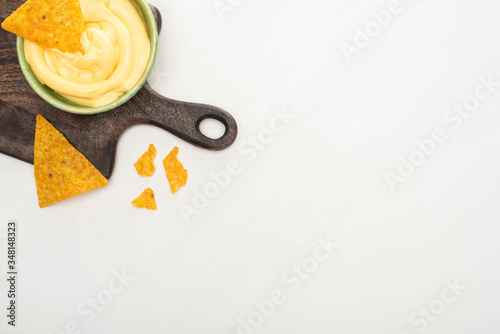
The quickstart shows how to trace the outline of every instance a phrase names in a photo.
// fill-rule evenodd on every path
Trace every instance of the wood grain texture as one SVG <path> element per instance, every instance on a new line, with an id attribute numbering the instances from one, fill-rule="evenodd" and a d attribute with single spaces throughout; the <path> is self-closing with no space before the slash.
<path id="1" fill-rule="evenodd" d="M 108 179 L 111 175 L 113 170 L 118 139 L 123 130 L 135 124 L 151 124 L 164 129 L 194 145 L 211 150 L 221 150 L 231 145 L 237 137 L 237 125 L 233 117 L 222 109 L 207 105 L 172 100 L 159 95 L 147 84 L 129 101 L 116 109 L 95 115 L 78 115 L 59 110 L 41 99 L 31 88 L 25 79 L 18 64 L 15 35 L 0 29 L 0 152 L 33 164 L 33 147 L 37 113 L 41 114 L 50 122 Z M 223 123 L 226 129 L 224 135 L 218 139 L 212 139 L 203 135 L 199 128 L 200 121 L 207 118 L 214 118 Z M 17 0 L 0 0 L 0 21 L 2 21 L 24 2 Z M 161 16 L 157 9 L 152 6 L 159 30 L 161 27 Z"/>

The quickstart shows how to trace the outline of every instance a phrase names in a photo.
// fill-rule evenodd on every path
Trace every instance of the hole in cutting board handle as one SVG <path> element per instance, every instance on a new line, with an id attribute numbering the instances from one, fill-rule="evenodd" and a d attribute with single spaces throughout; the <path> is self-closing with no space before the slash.
<path id="1" fill-rule="evenodd" d="M 204 136 L 210 139 L 216 140 L 222 138 L 227 131 L 227 126 L 221 121 L 215 118 L 208 116 L 199 121 L 197 126 L 197 130 L 201 132 Z"/>
<path id="2" fill-rule="evenodd" d="M 200 134 L 209 139 L 213 140 L 217 140 L 223 137 L 228 133 L 229 129 L 229 125 L 226 120 L 218 115 L 212 114 L 201 116 L 196 123 L 196 129 Z"/>

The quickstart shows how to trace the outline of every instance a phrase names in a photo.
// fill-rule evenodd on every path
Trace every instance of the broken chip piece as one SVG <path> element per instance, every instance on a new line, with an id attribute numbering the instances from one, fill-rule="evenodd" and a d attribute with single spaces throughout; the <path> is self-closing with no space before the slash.
<path id="1" fill-rule="evenodd" d="M 79 52 L 83 54 L 83 49 L 80 40 L 82 34 L 84 30 L 84 22 L 79 0 L 28 0 L 1 23 L 2 28 L 19 36 L 35 43 L 45 48 L 53 49 L 57 49 L 62 52 L 75 53 Z"/>
<path id="2" fill-rule="evenodd" d="M 149 210 L 156 210 L 157 208 L 154 193 L 152 189 L 150 188 L 145 189 L 142 194 L 133 201 L 132 202 L 133 205 L 138 208 L 145 208 Z"/>
<path id="3" fill-rule="evenodd" d="M 134 165 L 135 166 L 137 171 L 140 176 L 151 176 L 155 170 L 154 166 L 153 161 L 156 155 L 156 149 L 154 145 L 150 144 L 148 149 L 137 161 Z"/>
<path id="4" fill-rule="evenodd" d="M 108 181 L 77 149 L 73 147 L 61 133 L 41 115 L 37 115 L 36 120 L 36 125 L 34 149 L 34 170 L 39 206 L 43 208 L 67 198 L 107 185 Z"/>
<path id="5" fill-rule="evenodd" d="M 178 189 L 182 187 L 186 184 L 188 177 L 187 170 L 185 170 L 181 162 L 178 160 L 177 155 L 179 151 L 178 147 L 174 147 L 170 153 L 166 157 L 163 161 L 164 166 L 167 178 L 169 182 L 172 193 L 175 193 Z"/>

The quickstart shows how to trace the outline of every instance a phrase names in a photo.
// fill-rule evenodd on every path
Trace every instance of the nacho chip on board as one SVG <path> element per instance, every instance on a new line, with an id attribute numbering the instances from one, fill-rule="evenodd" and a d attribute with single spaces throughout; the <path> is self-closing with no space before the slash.
<path id="1" fill-rule="evenodd" d="M 163 161 L 164 166 L 167 178 L 169 182 L 172 193 L 175 193 L 178 189 L 182 187 L 186 184 L 188 177 L 187 170 L 185 170 L 181 162 L 178 160 L 177 155 L 179 151 L 178 147 L 174 147 L 170 153 L 166 157 Z"/>
<path id="2" fill-rule="evenodd" d="M 138 208 L 145 208 L 149 210 L 156 210 L 157 208 L 154 193 L 152 189 L 150 188 L 145 189 L 142 194 L 133 201 L 132 202 L 133 205 Z"/>
<path id="3" fill-rule="evenodd" d="M 108 180 L 77 150 L 73 147 L 61 133 L 41 115 L 37 115 L 36 120 L 36 125 L 34 149 L 34 170 L 39 206 L 43 208 L 58 202 L 64 199 L 69 198 L 88 191 L 102 187 L 108 184 Z"/>
<path id="4" fill-rule="evenodd" d="M 154 145 L 150 144 L 148 149 L 137 161 L 134 165 L 137 171 L 140 176 L 151 176 L 155 170 L 154 166 L 153 161 L 156 155 L 156 149 Z"/>
<path id="5" fill-rule="evenodd" d="M 84 53 L 80 40 L 82 34 L 84 30 L 84 20 L 79 0 L 28 0 L 2 22 L 1 27 L 6 30 L 35 43 L 45 48 L 54 48 L 63 52 L 76 53 L 80 52 Z"/>

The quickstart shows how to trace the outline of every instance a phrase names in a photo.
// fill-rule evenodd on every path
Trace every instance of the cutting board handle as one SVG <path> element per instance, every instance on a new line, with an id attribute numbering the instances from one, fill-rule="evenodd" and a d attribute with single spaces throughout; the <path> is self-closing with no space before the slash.
<path id="1" fill-rule="evenodd" d="M 178 101 L 159 95 L 147 82 L 142 89 L 138 92 L 138 95 L 131 100 L 141 104 L 133 107 L 134 111 L 140 109 L 140 113 L 134 112 L 129 115 L 136 115 L 128 121 L 126 126 L 133 124 L 151 124 L 164 129 L 184 140 L 191 143 L 196 146 L 211 150 L 221 150 L 228 147 L 235 141 L 237 134 L 237 124 L 234 118 L 227 112 L 217 107 L 202 104 Z M 214 139 L 208 137 L 203 134 L 200 129 L 200 123 L 207 118 L 215 119 L 223 124 L 225 128 L 224 134 L 220 138 Z"/>

